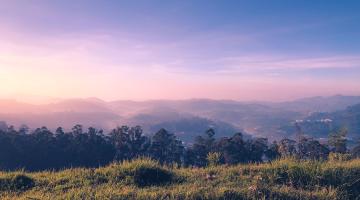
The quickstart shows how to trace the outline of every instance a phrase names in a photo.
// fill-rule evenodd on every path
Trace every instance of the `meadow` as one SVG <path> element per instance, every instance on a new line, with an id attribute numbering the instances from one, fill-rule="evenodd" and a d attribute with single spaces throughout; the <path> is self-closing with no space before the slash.
<path id="1" fill-rule="evenodd" d="M 302 161 L 290 158 L 276 160 L 268 163 L 229 165 L 213 165 L 201 168 L 188 168 L 180 167 L 175 164 L 171 166 L 162 166 L 157 162 L 148 158 L 140 158 L 136 160 L 113 163 L 105 167 L 93 168 L 75 168 L 56 171 L 26 172 L 22 170 L 18 171 L 0 173 L 0 199 L 108 199 L 175 199 L 179 200 L 212 199 L 321 199 L 360 199 L 360 159 L 347 160 L 309 161 Z"/>

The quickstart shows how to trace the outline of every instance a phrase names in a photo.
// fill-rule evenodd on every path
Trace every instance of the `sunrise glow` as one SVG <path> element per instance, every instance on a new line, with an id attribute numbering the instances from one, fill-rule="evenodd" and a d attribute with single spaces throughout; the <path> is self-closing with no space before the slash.
<path id="1" fill-rule="evenodd" d="M 109 1 L 104 2 L 40 1 L 31 2 L 5 1 L 0 4 L 0 96 L 6 98 L 21 98 L 25 96 L 32 96 L 62 98 L 85 97 L 98 97 L 106 100 L 125 99 L 145 100 L 150 99 L 175 99 L 202 98 L 248 100 L 272 100 L 277 101 L 317 95 L 332 95 L 337 94 L 360 95 L 360 69 L 359 12 L 352 6 L 337 7 L 335 0 L 325 4 L 312 4 L 291 2 L 275 3 L 258 3 L 257 8 L 258 16 L 251 15 L 254 8 L 246 2 L 236 1 L 230 6 L 218 2 L 196 1 L 179 2 L 171 4 L 153 1 L 145 1 L 141 3 Z"/>

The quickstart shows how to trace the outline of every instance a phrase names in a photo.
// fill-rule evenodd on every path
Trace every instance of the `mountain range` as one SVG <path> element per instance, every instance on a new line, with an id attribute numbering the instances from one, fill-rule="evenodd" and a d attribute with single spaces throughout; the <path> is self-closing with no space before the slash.
<path id="1" fill-rule="evenodd" d="M 325 137 L 332 127 L 347 126 L 351 136 L 356 137 L 360 136 L 359 126 L 360 122 L 360 96 L 347 96 L 338 95 L 326 97 L 313 97 L 284 102 L 246 102 L 227 100 L 193 99 L 185 100 L 162 100 L 140 101 L 105 101 L 96 98 L 59 100 L 52 103 L 36 105 L 13 100 L 0 100 L 0 120 L 17 127 L 23 124 L 27 125 L 31 128 L 46 126 L 52 130 L 60 126 L 68 130 L 76 124 L 81 124 L 85 127 L 91 126 L 108 130 L 120 125 L 141 125 L 146 133 L 152 133 L 161 128 L 165 128 L 176 134 L 185 141 L 190 141 L 197 135 L 202 134 L 207 128 L 214 128 L 218 136 L 227 136 L 240 131 L 249 135 L 267 137 L 271 140 L 283 137 L 291 137 L 295 134 L 294 122 L 300 122 L 304 131 L 315 137 Z M 331 122 L 323 121 L 330 118 Z"/>

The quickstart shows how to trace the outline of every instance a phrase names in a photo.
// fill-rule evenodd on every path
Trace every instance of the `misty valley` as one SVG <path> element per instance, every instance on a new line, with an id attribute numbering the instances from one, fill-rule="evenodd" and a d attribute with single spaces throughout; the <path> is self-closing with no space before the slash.
<path id="1" fill-rule="evenodd" d="M 7 199 L 17 198 L 84 199 L 92 198 L 107 199 L 196 199 L 205 195 L 212 199 L 355 199 L 359 197 L 360 178 L 360 143 L 356 140 L 360 135 L 360 96 L 316 97 L 281 103 L 224 101 L 202 99 L 173 101 L 122 101 L 106 102 L 99 99 L 82 99 L 62 100 L 55 103 L 35 105 L 9 100 L 0 101 L 1 114 L 0 131 L 0 167 L 4 172 L 0 173 L 0 197 Z M 151 190 L 157 191 L 150 196 Z M 85 195 L 86 190 L 92 192 Z"/>
<path id="2" fill-rule="evenodd" d="M 163 128 L 174 134 L 182 140 L 188 143 L 192 142 L 196 136 L 211 128 L 217 132 L 217 136 L 230 136 L 237 132 L 241 132 L 245 135 L 259 137 L 265 137 L 272 141 L 277 139 L 288 138 L 294 139 L 297 130 L 295 124 L 298 124 L 306 135 L 319 139 L 326 138 L 332 130 L 344 127 L 348 129 L 348 136 L 350 141 L 354 141 L 359 137 L 360 129 L 359 120 L 360 106 L 360 96 L 339 96 L 315 97 L 280 103 L 264 102 L 243 102 L 235 101 L 199 99 L 189 100 L 158 100 L 137 102 L 133 101 L 117 101 L 107 102 L 96 98 L 59 100 L 50 104 L 34 105 L 20 102 L 13 100 L 0 100 L 0 121 L 3 121 L 0 126 L 13 125 L 16 129 L 25 124 L 31 130 L 44 126 L 54 131 L 59 127 L 69 130 L 76 124 L 80 124 L 86 128 L 91 127 L 108 131 L 118 126 L 126 125 L 131 126 L 141 126 L 146 134 L 151 134 Z"/>
<path id="3" fill-rule="evenodd" d="M 0 0 L 0 200 L 360 200 L 360 0 L 166 0 Z"/>

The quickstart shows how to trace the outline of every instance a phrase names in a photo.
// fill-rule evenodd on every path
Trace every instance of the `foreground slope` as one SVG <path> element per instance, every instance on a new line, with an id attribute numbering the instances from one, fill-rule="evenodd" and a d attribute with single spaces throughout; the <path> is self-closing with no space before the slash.
<path id="1" fill-rule="evenodd" d="M 149 159 L 141 159 L 130 162 L 119 163 L 95 169 L 85 169 L 81 168 L 71 169 L 55 172 L 47 171 L 34 173 L 18 172 L 1 172 L 0 177 L 0 199 L 7 199 L 190 199 L 323 199 L 353 199 L 360 198 L 360 160 L 341 162 L 296 161 L 291 159 L 281 160 L 266 164 L 255 164 L 231 166 L 216 166 L 204 168 L 186 168 L 164 167 Z"/>

